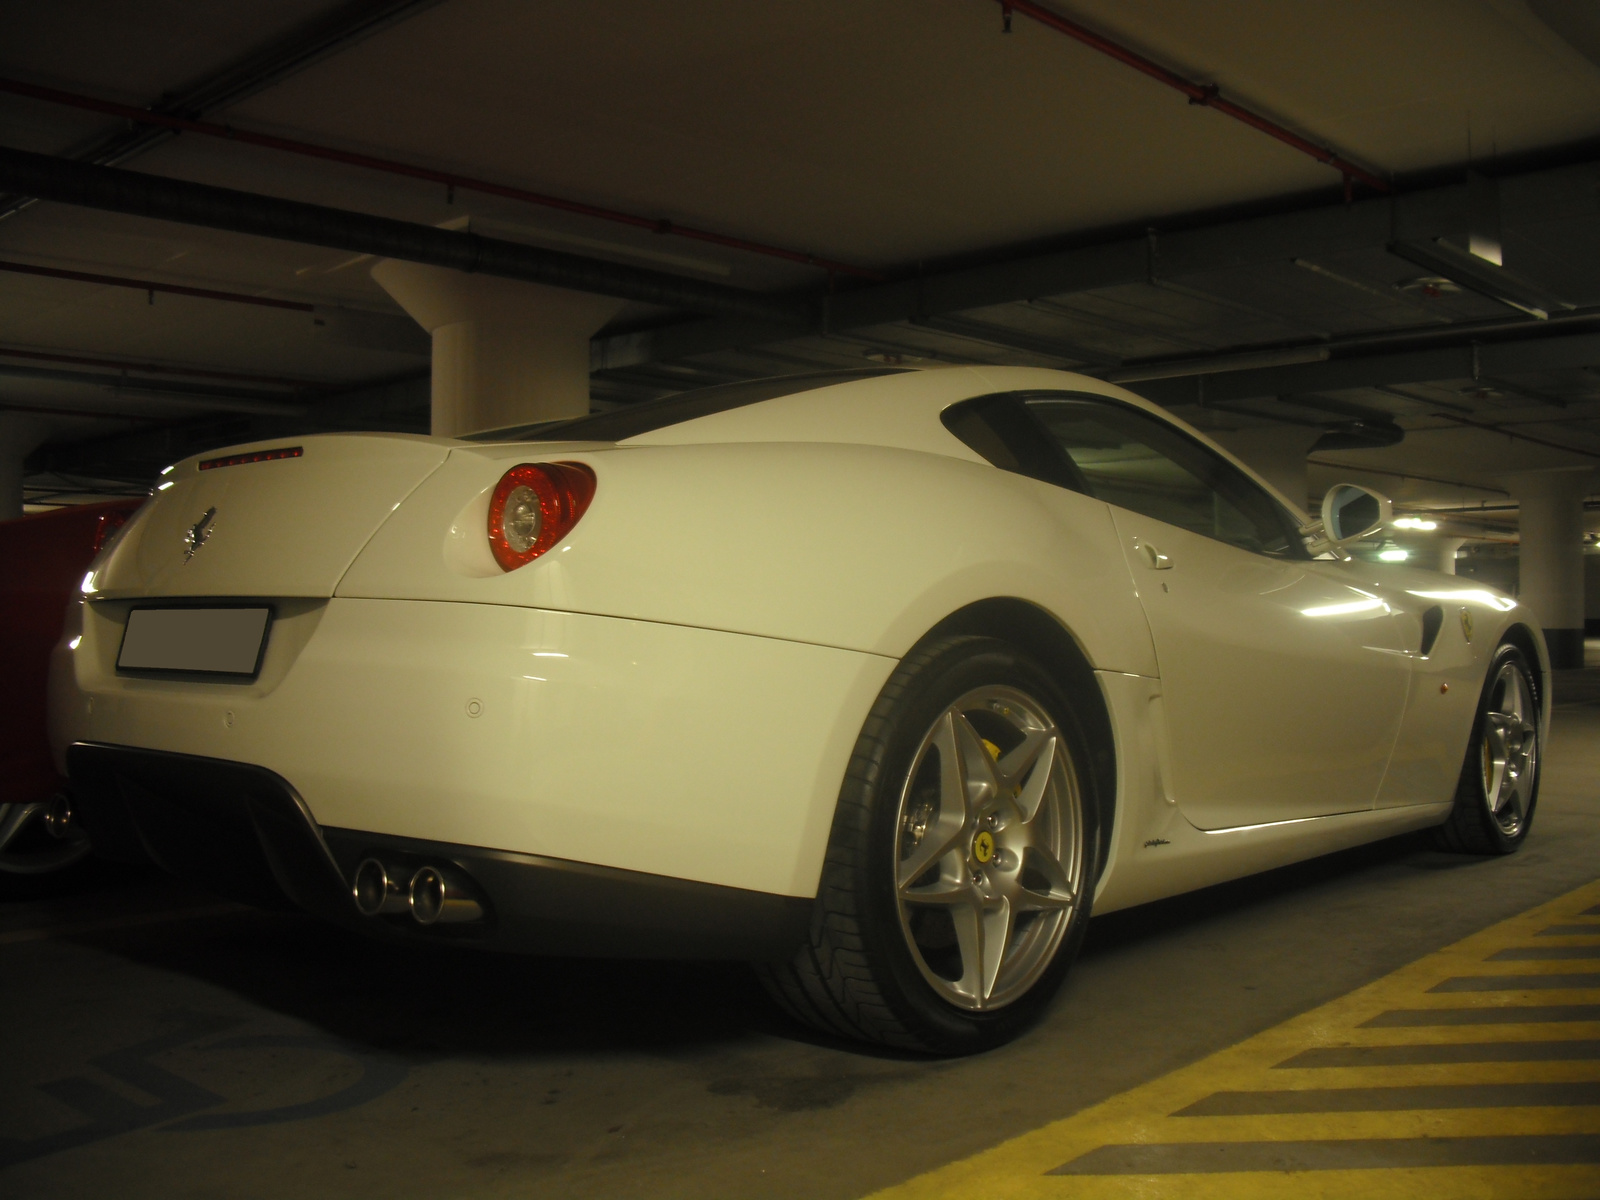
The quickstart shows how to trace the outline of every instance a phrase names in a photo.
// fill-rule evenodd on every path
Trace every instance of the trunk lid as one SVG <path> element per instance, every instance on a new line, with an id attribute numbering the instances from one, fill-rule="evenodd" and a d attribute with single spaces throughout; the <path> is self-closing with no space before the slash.
<path id="1" fill-rule="evenodd" d="M 450 448 L 442 441 L 410 435 L 338 434 L 283 439 L 227 448 L 182 462 L 162 477 L 152 498 L 85 581 L 85 590 L 96 599 L 148 597 L 330 597 L 351 562 L 400 503 L 445 460 Z"/>

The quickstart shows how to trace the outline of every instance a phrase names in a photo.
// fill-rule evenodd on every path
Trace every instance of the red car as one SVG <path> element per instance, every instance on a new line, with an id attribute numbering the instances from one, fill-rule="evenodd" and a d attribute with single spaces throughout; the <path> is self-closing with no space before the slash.
<path id="1" fill-rule="evenodd" d="M 65 507 L 0 523 L 0 658 L 4 678 L 0 685 L 0 872 L 35 874 L 62 868 L 84 857 L 90 845 L 73 826 L 65 781 L 55 770 L 46 739 L 46 679 L 50 652 L 62 633 L 64 613 L 94 555 L 142 502 L 141 498 Z"/>

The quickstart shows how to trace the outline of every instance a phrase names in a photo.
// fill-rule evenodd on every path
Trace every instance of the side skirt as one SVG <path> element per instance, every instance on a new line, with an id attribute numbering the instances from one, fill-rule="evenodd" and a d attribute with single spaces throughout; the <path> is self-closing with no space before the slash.
<path id="1" fill-rule="evenodd" d="M 1449 814 L 1450 802 L 1361 811 L 1214 831 L 1199 830 L 1174 811 L 1160 834 L 1124 856 L 1096 902 L 1096 914 L 1137 905 L 1438 824 Z"/>

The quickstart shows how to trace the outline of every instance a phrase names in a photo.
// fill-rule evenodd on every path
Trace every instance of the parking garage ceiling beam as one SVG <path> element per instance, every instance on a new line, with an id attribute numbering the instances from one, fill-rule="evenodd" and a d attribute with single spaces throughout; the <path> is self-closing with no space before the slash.
<path id="1" fill-rule="evenodd" d="M 0 377 L 14 378 L 58 384 L 85 384 L 107 388 L 122 394 L 141 394 L 159 398 L 164 402 L 207 411 L 225 411 L 264 415 L 302 417 L 309 411 L 305 405 L 286 400 L 284 393 L 259 389 L 192 384 L 166 380 L 148 379 L 90 371 L 38 367 L 0 361 Z"/>
<path id="2" fill-rule="evenodd" d="M 1375 351 L 1308 363 L 1130 383 L 1123 385 L 1164 406 L 1203 405 L 1281 395 L 1485 377 L 1585 367 L 1600 361 L 1600 333 L 1591 332 L 1552 336 L 1539 329 L 1538 335 L 1508 340 L 1402 351 Z"/>
<path id="3" fill-rule="evenodd" d="M 104 114 L 174 133 L 190 132 L 229 141 L 444 185 L 452 195 L 456 189 L 486 194 L 649 231 L 658 235 L 674 236 L 824 269 L 830 273 L 873 279 L 883 278 L 877 271 L 820 256 L 679 223 L 661 217 L 649 217 L 474 177 L 383 157 L 340 150 L 334 147 L 246 130 L 235 125 L 208 122 L 137 108 L 0 76 L 0 91 Z"/>
<path id="4" fill-rule="evenodd" d="M 348 0 L 331 11 L 302 24 L 278 40 L 219 71 L 148 106 L 152 114 L 191 119 L 235 105 L 305 69 L 438 4 L 441 0 Z M 121 164 L 176 135 L 174 129 L 148 125 L 122 128 L 91 143 L 70 157 L 83 162 L 105 165 Z M 0 221 L 33 204 L 37 198 L 23 195 L 0 196 Z"/>
<path id="5" fill-rule="evenodd" d="M 0 189 L 74 205 L 414 262 L 682 309 L 788 325 L 788 336 L 804 333 L 813 321 L 810 301 L 769 296 L 656 271 L 420 224 L 0 147 Z"/>
<path id="6" fill-rule="evenodd" d="M 1408 193 L 1171 231 L 1146 233 L 844 291 L 823 299 L 819 332 L 835 332 L 947 316 L 1004 304 L 1201 275 L 1394 247 L 1437 247 L 1442 238 L 1465 242 L 1473 224 L 1474 184 L 1464 182 Z M 755 320 L 700 320 L 596 340 L 595 370 L 677 359 L 784 340 L 794 331 Z M 1517 220 L 1592 213 L 1600 178 L 1600 162 L 1591 161 L 1497 179 L 1508 212 Z M 1472 291 L 1503 285 L 1508 299 L 1521 297 L 1527 282 L 1484 261 L 1477 265 Z M 1061 356 L 1072 358 L 1072 347 L 1062 347 Z"/>

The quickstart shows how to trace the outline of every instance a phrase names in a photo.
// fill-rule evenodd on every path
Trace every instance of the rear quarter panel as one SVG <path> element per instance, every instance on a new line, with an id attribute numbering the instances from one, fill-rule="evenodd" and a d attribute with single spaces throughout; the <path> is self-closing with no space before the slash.
<path id="1" fill-rule="evenodd" d="M 793 640 L 898 657 L 947 614 L 979 599 L 1003 595 L 1028 600 L 1055 614 L 1098 668 L 1148 674 L 1156 670 L 1149 636 L 1104 503 L 971 461 L 908 450 L 856 445 L 770 443 L 613 447 L 534 444 L 457 449 L 374 536 L 337 588 L 338 596 L 467 601 L 609 615 Z M 488 556 L 485 533 L 488 496 L 504 470 L 519 461 L 585 461 L 598 476 L 595 502 L 566 541 L 525 568 L 503 574 Z"/>

